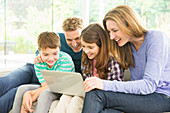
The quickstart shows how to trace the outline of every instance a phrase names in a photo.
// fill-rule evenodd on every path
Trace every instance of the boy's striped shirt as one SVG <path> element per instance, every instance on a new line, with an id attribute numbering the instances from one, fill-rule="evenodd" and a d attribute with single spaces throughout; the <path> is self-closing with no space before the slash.
<path id="1" fill-rule="evenodd" d="M 59 58 L 55 63 L 52 68 L 49 68 L 47 64 L 48 63 L 42 62 L 44 63 L 36 63 L 34 66 L 36 74 L 37 77 L 40 83 L 46 82 L 45 81 L 40 71 L 41 70 L 48 70 L 55 71 L 70 72 L 74 72 L 75 70 L 74 64 L 71 57 L 66 53 L 61 51 L 60 50 L 59 57 Z"/>

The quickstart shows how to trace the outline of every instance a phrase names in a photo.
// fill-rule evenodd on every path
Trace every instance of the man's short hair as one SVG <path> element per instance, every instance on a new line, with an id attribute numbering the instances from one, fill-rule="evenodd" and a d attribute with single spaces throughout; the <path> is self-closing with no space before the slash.
<path id="1" fill-rule="evenodd" d="M 82 18 L 74 17 L 70 17 L 65 20 L 64 21 L 62 25 L 63 30 L 66 31 L 74 31 L 78 29 L 79 28 L 81 28 L 82 30 L 83 26 L 83 19 Z"/>

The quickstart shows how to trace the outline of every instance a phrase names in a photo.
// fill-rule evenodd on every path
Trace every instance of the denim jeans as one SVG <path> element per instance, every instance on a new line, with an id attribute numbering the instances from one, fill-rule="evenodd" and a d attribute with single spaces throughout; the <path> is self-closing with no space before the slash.
<path id="1" fill-rule="evenodd" d="M 0 113 L 8 113 L 12 108 L 15 96 L 18 86 L 25 84 L 39 84 L 38 80 L 35 74 L 34 65 L 29 63 L 27 63 L 27 64 L 13 71 L 8 73 L 2 77 L 0 77 Z"/>
<path id="2" fill-rule="evenodd" d="M 163 94 L 155 93 L 150 94 L 146 95 L 127 94 L 123 93 L 118 93 L 107 91 L 97 90 L 93 90 L 91 91 L 86 93 L 82 113 L 123 113 L 121 112 L 130 113 L 158 113 L 170 111 L 170 98 Z"/>

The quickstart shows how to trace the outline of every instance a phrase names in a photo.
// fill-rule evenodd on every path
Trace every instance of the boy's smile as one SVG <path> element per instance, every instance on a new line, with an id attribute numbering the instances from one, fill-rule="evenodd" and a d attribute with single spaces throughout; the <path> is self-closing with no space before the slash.
<path id="1" fill-rule="evenodd" d="M 46 62 L 49 68 L 52 68 L 55 63 L 59 58 L 59 56 L 60 48 L 58 47 L 53 49 L 49 48 L 43 49 L 40 51 L 41 56 L 43 61 Z"/>

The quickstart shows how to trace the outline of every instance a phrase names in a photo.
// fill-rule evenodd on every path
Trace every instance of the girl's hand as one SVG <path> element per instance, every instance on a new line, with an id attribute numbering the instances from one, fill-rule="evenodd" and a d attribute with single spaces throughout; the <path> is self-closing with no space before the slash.
<path id="1" fill-rule="evenodd" d="M 95 89 L 99 89 L 102 90 L 103 88 L 103 82 L 100 78 L 94 77 L 90 77 L 86 79 L 83 84 L 84 86 L 85 93 L 86 92 L 92 91 L 90 90 L 97 88 Z"/>
<path id="2" fill-rule="evenodd" d="M 25 111 L 33 112 L 35 110 L 31 109 L 32 103 L 32 96 L 28 90 L 24 95 L 23 98 L 22 108 L 21 109 Z"/>

